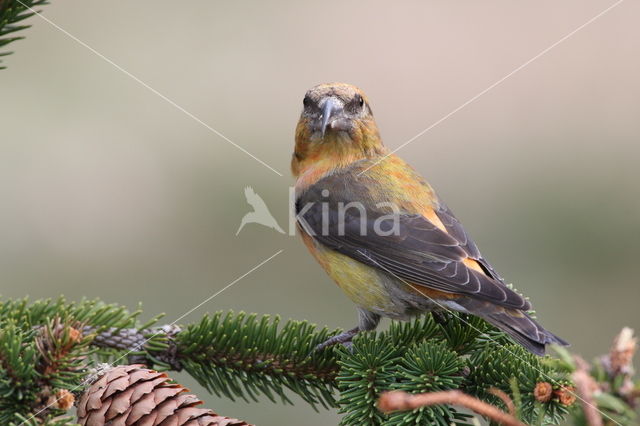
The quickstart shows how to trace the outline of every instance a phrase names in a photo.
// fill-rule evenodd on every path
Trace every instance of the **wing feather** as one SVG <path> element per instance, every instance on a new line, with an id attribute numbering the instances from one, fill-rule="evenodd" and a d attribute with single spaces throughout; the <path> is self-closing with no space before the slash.
<path id="1" fill-rule="evenodd" d="M 469 295 L 504 307 L 522 310 L 530 309 L 530 304 L 524 298 L 507 287 L 490 265 L 481 256 L 479 250 L 450 210 L 442 202 L 437 205 L 436 213 L 446 230 L 439 228 L 422 215 L 406 213 L 390 216 L 390 212 L 373 207 L 366 186 L 356 180 L 347 182 L 344 177 L 335 174 L 321 180 L 306 190 L 297 201 L 298 220 L 305 222 L 317 242 L 368 265 L 385 271 L 409 283 L 449 293 Z M 345 209 L 340 207 L 357 200 L 354 194 L 359 194 L 365 207 L 364 213 L 358 209 Z M 477 261 L 483 271 L 472 269 L 463 263 L 470 258 Z M 384 229 L 396 229 L 397 233 L 386 235 L 376 231 L 376 221 Z M 328 197 L 322 190 L 326 188 L 333 188 Z M 323 221 L 327 221 L 326 232 L 323 233 Z M 344 226 L 339 226 L 341 218 Z"/>

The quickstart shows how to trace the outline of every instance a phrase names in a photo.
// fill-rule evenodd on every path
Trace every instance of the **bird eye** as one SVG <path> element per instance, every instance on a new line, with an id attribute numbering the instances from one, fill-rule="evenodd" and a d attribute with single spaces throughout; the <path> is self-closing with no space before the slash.
<path id="1" fill-rule="evenodd" d="M 309 96 L 305 96 L 303 100 L 303 106 L 305 107 L 309 107 L 311 104 L 311 100 Z"/>
<path id="2" fill-rule="evenodd" d="M 364 98 L 363 100 L 362 96 L 358 95 L 357 97 L 357 101 L 360 108 L 361 106 L 361 109 L 364 105 Z"/>

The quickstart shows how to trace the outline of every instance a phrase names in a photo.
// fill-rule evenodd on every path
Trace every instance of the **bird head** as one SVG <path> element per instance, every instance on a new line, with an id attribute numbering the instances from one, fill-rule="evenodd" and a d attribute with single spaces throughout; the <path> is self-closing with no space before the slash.
<path id="1" fill-rule="evenodd" d="M 357 87 L 343 83 L 330 83 L 316 86 L 307 91 L 303 99 L 303 109 L 296 130 L 296 144 L 292 164 L 293 175 L 298 175 L 301 170 L 320 160 L 332 160 L 336 162 L 336 166 L 380 153 L 383 149 L 379 133 L 370 107 L 366 95 Z"/>

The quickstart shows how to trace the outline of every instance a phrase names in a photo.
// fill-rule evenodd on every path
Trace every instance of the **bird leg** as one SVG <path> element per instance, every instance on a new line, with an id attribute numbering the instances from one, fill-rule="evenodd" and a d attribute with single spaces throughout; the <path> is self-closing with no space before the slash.
<path id="1" fill-rule="evenodd" d="M 359 323 L 357 327 L 351 329 L 330 338 L 324 342 L 316 346 L 315 350 L 318 351 L 339 343 L 342 344 L 350 350 L 352 346 L 352 339 L 360 332 L 374 330 L 377 326 L 380 320 L 380 315 L 374 313 L 360 308 L 358 308 Z"/>
<path id="2" fill-rule="evenodd" d="M 447 312 L 439 310 L 434 310 L 430 312 L 433 318 L 436 323 L 442 326 L 446 325 L 449 320 L 449 316 Z"/>
<path id="3" fill-rule="evenodd" d="M 349 348 L 352 338 L 356 335 L 361 331 L 359 327 L 356 327 L 351 329 L 337 335 L 333 336 L 322 343 L 316 346 L 315 350 L 319 351 L 328 347 L 339 343 L 343 344 Z"/>

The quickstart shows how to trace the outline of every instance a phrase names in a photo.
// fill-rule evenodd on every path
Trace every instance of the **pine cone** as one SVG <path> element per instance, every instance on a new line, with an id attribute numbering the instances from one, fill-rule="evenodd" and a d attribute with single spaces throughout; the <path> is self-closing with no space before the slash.
<path id="1" fill-rule="evenodd" d="M 166 374 L 145 368 L 141 365 L 116 366 L 108 370 L 83 393 L 77 407 L 78 423 L 84 426 L 99 426 L 103 425 L 122 426 L 136 425 L 145 426 L 249 426 L 245 422 L 235 419 L 219 416 L 209 409 L 195 407 L 203 402 L 194 395 L 188 394 L 188 389 L 172 382 Z"/>

